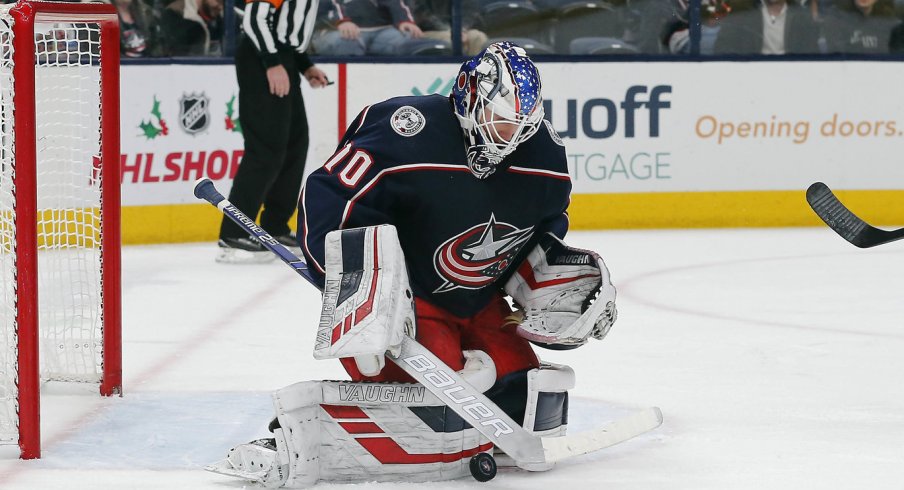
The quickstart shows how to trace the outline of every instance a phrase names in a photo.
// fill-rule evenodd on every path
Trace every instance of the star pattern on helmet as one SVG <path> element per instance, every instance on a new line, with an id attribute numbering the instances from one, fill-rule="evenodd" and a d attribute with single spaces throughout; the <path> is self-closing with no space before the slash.
<path id="1" fill-rule="evenodd" d="M 540 99 L 540 83 L 539 74 L 536 68 L 527 56 L 521 54 L 516 50 L 514 45 L 508 44 L 503 51 L 510 69 L 514 74 L 514 80 L 517 87 L 516 94 L 519 99 L 520 104 L 520 113 L 527 115 L 531 114 Z"/>

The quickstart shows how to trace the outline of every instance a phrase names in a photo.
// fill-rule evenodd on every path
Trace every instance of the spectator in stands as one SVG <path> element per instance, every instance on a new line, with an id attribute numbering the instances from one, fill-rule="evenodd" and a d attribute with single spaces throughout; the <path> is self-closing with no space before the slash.
<path id="1" fill-rule="evenodd" d="M 223 54 L 222 45 L 224 29 L 223 17 L 224 5 L 224 0 L 175 0 L 164 9 L 160 20 L 162 29 L 167 46 L 167 54 L 171 56 L 219 56 Z"/>
<path id="2" fill-rule="evenodd" d="M 420 38 L 424 34 L 415 22 L 411 8 L 402 0 L 333 0 L 329 5 L 326 17 L 337 29 L 322 32 L 312 43 L 315 50 L 318 54 L 346 56 L 369 55 L 394 55 L 398 53 L 398 47 L 410 38 Z"/>
<path id="3" fill-rule="evenodd" d="M 631 0 L 629 4 L 615 5 L 620 17 L 620 23 L 623 29 L 623 33 L 619 37 L 624 41 L 638 48 L 641 52 L 653 54 L 668 53 L 667 45 L 663 45 L 663 37 L 665 30 L 676 20 L 675 11 L 676 0 Z"/>
<path id="4" fill-rule="evenodd" d="M 136 57 L 153 56 L 152 34 L 151 26 L 153 22 L 153 17 L 148 6 L 140 0 L 111 0 L 117 11 L 120 23 L 121 54 L 126 57 Z"/>
<path id="5" fill-rule="evenodd" d="M 779 0 L 750 0 L 732 4 L 732 13 L 722 21 L 722 27 L 715 44 L 715 54 L 753 54 L 776 55 L 791 53 L 819 53 L 818 43 L 819 31 L 809 11 L 795 1 Z"/>
<path id="6" fill-rule="evenodd" d="M 412 0 L 416 24 L 422 29 L 425 37 L 451 43 L 451 0 Z M 461 39 L 463 55 L 474 56 L 481 52 L 488 42 L 488 36 L 483 32 L 473 27 L 480 24 L 479 6 L 477 0 L 461 0 Z"/>
<path id="7" fill-rule="evenodd" d="M 893 0 L 837 0 L 835 9 L 825 20 L 825 32 L 829 52 L 856 53 L 885 53 L 889 52 L 892 31 L 899 22 L 895 16 Z"/>
<path id="8" fill-rule="evenodd" d="M 889 47 L 889 51 L 892 53 L 900 53 L 904 52 L 904 22 L 901 22 L 893 29 L 890 36 Z"/>
<path id="9" fill-rule="evenodd" d="M 827 13 L 829 13 L 833 8 L 833 0 L 802 0 L 800 3 L 806 7 L 810 12 L 813 20 L 818 23 L 822 21 Z"/>
<path id="10" fill-rule="evenodd" d="M 701 23 L 700 54 L 707 55 L 713 54 L 716 40 L 721 29 L 720 20 L 731 12 L 731 7 L 723 0 L 702 0 L 700 9 Z M 689 5 L 687 0 L 677 0 L 674 16 L 674 20 L 668 23 L 663 30 L 662 41 L 669 53 L 676 54 L 690 54 L 690 42 L 688 16 Z"/>

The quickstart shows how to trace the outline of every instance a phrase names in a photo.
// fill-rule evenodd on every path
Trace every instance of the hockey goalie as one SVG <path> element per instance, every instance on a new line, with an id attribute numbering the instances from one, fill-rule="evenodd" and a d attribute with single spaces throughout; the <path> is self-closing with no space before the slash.
<path id="1" fill-rule="evenodd" d="M 605 337 L 616 318 L 616 293 L 602 258 L 595 252 L 569 247 L 563 240 L 568 224 L 566 212 L 571 188 L 563 143 L 544 119 L 539 73 L 522 48 L 501 41 L 462 65 L 451 96 L 398 97 L 366 107 L 350 125 L 335 154 L 306 180 L 299 203 L 299 242 L 323 296 L 314 354 L 316 359 L 340 359 L 351 381 L 306 381 L 289 386 L 273 394 L 275 417 L 265 438 L 236 446 L 209 470 L 276 487 L 305 487 L 319 482 L 422 481 L 453 479 L 471 474 L 482 481 L 493 477 L 496 464 L 511 464 L 530 471 L 546 471 L 560 458 L 595 450 L 656 426 L 661 420 L 640 419 L 578 438 L 566 434 L 569 392 L 576 380 L 569 366 L 542 363 L 532 348 L 573 349 Z"/>

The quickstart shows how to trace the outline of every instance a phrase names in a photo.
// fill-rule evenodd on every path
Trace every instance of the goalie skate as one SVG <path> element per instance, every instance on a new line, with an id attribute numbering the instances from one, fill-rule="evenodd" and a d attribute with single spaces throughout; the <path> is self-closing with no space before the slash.
<path id="1" fill-rule="evenodd" d="M 276 257 L 263 247 L 257 240 L 249 237 L 233 239 L 229 238 L 218 240 L 218 252 L 215 260 L 219 263 L 245 264 L 262 263 L 272 262 Z"/>
<path id="2" fill-rule="evenodd" d="M 244 479 L 270 487 L 279 487 L 286 481 L 288 466 L 279 464 L 277 444 L 275 438 L 265 438 L 238 445 L 230 450 L 226 458 L 205 467 L 208 471 Z"/>

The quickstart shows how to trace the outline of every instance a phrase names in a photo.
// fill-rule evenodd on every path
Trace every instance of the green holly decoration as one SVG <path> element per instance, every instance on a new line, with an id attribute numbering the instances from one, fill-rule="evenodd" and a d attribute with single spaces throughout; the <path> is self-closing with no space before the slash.
<path id="1" fill-rule="evenodd" d="M 164 136 L 168 135 L 168 127 L 160 111 L 160 102 L 155 95 L 153 99 L 153 104 L 151 114 L 157 121 L 157 125 L 155 125 L 153 119 L 145 121 L 143 119 L 139 127 L 142 131 L 144 136 L 149 140 L 154 139 L 158 136 Z"/>
<path id="2" fill-rule="evenodd" d="M 226 118 L 225 123 L 226 129 L 235 132 L 242 133 L 241 124 L 239 118 L 233 118 L 234 112 L 234 105 L 236 97 L 234 95 L 227 103 Z"/>

